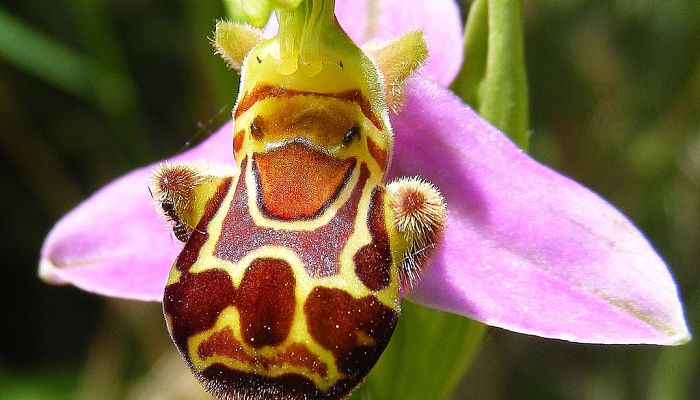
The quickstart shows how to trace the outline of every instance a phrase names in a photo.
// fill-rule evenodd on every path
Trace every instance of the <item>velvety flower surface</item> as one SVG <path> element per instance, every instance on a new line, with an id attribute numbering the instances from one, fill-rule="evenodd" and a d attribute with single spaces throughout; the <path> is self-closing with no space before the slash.
<path id="1" fill-rule="evenodd" d="M 673 344 L 687 340 L 688 335 L 675 284 L 665 265 L 639 231 L 620 213 L 591 191 L 533 160 L 446 89 L 426 80 L 414 79 L 408 85 L 403 113 L 393 119 L 397 155 L 392 171 L 399 175 L 412 173 L 425 176 L 443 190 L 450 212 L 446 238 L 427 275 L 410 296 L 428 306 L 469 316 L 485 323 L 521 332 L 574 341 L 602 343 L 644 343 Z"/>
<path id="2" fill-rule="evenodd" d="M 461 64 L 461 28 L 457 6 L 451 1 L 417 2 L 410 7 L 398 0 L 354 2 L 355 6 L 347 7 L 339 0 L 336 7 L 339 22 L 359 44 L 373 38 L 388 39 L 408 30 L 424 29 L 431 55 L 421 73 L 407 82 L 403 109 L 392 117 L 396 144 L 391 175 L 422 175 L 437 185 L 445 195 L 449 209 L 448 229 L 442 244 L 424 277 L 408 297 L 422 304 L 460 314 L 494 326 L 545 337 L 592 343 L 640 343 L 677 344 L 688 340 L 689 335 L 675 284 L 666 266 L 646 240 L 624 216 L 592 192 L 535 161 L 443 87 L 453 79 Z M 70 283 L 88 291 L 116 297 L 160 301 L 168 272 L 182 246 L 170 233 L 170 226 L 159 218 L 147 188 L 152 165 L 132 172 L 105 187 L 60 220 L 49 234 L 41 251 L 40 276 L 53 283 Z M 233 164 L 231 144 L 232 126 L 228 123 L 201 145 L 169 160 L 175 162 L 183 161 Z"/>

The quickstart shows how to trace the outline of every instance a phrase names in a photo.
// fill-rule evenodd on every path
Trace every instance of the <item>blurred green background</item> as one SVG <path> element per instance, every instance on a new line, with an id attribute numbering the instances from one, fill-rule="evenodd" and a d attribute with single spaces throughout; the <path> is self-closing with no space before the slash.
<path id="1" fill-rule="evenodd" d="M 0 399 L 200 399 L 201 393 L 173 353 L 158 305 L 105 299 L 68 287 L 48 287 L 35 277 L 41 241 L 56 220 L 100 186 L 131 169 L 165 157 L 205 137 L 229 118 L 237 86 L 237 74 L 227 70 L 209 45 L 215 20 L 225 15 L 219 1 L 38 0 L 0 3 L 0 196 L 3 218 L 1 256 Z M 531 150 L 535 157 L 590 187 L 617 206 L 637 224 L 669 264 L 679 285 L 693 333 L 700 332 L 700 4 L 697 0 L 655 1 L 643 0 L 525 0 L 525 31 L 532 132 Z M 644 346 L 592 346 L 553 341 L 490 329 L 471 371 L 463 381 L 453 399 L 700 399 L 700 347 L 697 341 L 675 349 Z"/>

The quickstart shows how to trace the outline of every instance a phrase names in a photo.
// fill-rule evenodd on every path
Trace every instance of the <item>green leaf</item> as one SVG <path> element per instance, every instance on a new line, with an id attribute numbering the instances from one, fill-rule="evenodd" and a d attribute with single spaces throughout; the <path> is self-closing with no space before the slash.
<path id="1" fill-rule="evenodd" d="M 0 8 L 0 56 L 16 66 L 41 78 L 54 85 L 81 97 L 90 97 L 90 87 L 84 77 L 89 74 L 90 67 L 90 61 L 81 55 L 47 37 Z"/>
<path id="2" fill-rule="evenodd" d="M 522 11 L 522 0 L 503 0 L 499 1 L 477 0 L 472 4 L 465 32 L 465 61 L 459 75 L 453 85 L 453 90 L 478 111 L 480 115 L 508 135 L 523 149 L 527 149 L 529 137 L 528 128 L 528 95 L 524 57 Z"/>
<path id="3" fill-rule="evenodd" d="M 479 90 L 480 85 L 486 73 L 486 63 L 488 52 L 488 4 L 486 0 L 476 0 L 471 6 L 466 25 L 464 39 L 465 57 L 459 74 L 453 83 L 452 88 L 467 104 L 471 105 L 474 109 L 478 110 L 480 105 Z"/>
<path id="4" fill-rule="evenodd" d="M 448 397 L 467 371 L 480 346 L 486 326 L 456 315 L 429 309 L 404 300 L 401 318 L 390 344 L 362 386 L 351 395 L 352 400 L 386 399 L 419 400 L 441 400 Z"/>
<path id="5" fill-rule="evenodd" d="M 54 86 L 62 89 L 78 97 L 99 102 L 104 91 L 110 92 L 109 88 L 123 88 L 129 86 L 129 81 L 122 76 L 103 66 L 89 58 L 54 40 L 6 12 L 0 8 L 0 57 L 13 64 L 20 69 L 32 74 Z M 124 102 L 130 101 L 132 93 L 126 92 Z M 110 93 L 122 93 L 118 89 Z M 99 103 L 106 108 L 110 106 Z"/>

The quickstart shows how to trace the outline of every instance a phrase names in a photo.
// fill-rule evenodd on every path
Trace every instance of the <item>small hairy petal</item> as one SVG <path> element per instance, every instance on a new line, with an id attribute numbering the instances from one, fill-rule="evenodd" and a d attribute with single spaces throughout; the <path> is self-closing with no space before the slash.
<path id="1" fill-rule="evenodd" d="M 245 24 L 226 21 L 218 21 L 216 25 L 214 40 L 212 41 L 217 53 L 224 59 L 230 68 L 240 71 L 244 58 L 250 50 L 264 39 L 262 30 L 253 27 Z"/>
<path id="2" fill-rule="evenodd" d="M 49 282 L 59 284 L 72 284 L 89 292 L 115 297 L 151 301 L 161 301 L 169 269 L 183 246 L 174 236 L 168 223 L 160 217 L 147 188 L 157 163 L 134 171 L 105 186 L 66 215 L 53 227 L 42 246 L 39 270 L 39 276 Z M 173 162 L 191 160 L 205 160 L 212 163 L 234 164 L 231 146 L 232 126 L 229 122 L 202 144 L 168 160 Z"/>
<path id="3" fill-rule="evenodd" d="M 578 342 L 678 344 L 688 341 L 689 335 L 675 284 L 666 266 L 638 230 L 617 210 L 586 188 L 536 162 L 516 147 L 507 137 L 487 123 L 447 90 L 423 78 L 411 78 L 406 89 L 405 107 L 394 119 L 396 147 L 393 175 L 419 174 L 436 184 L 446 197 L 449 214 L 445 239 L 422 279 L 408 297 L 428 306 L 460 314 L 494 326 L 529 334 Z"/>

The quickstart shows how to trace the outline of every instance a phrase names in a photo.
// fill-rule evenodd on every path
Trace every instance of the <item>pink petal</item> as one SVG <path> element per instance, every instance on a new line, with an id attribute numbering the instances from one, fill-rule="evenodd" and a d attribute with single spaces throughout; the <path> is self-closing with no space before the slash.
<path id="1" fill-rule="evenodd" d="M 449 217 L 445 240 L 423 280 L 409 296 L 425 305 L 463 315 L 491 325 L 529 334 L 578 342 L 679 344 L 689 340 L 689 335 L 675 284 L 666 266 L 640 232 L 617 210 L 586 188 L 534 161 L 447 90 L 426 80 L 414 77 L 407 87 L 405 108 L 394 119 L 396 143 L 394 174 L 422 175 L 440 187 L 448 201 Z"/>
<path id="2" fill-rule="evenodd" d="M 386 41 L 394 39 L 407 31 L 420 30 L 424 32 L 429 50 L 429 58 L 421 70 L 424 75 L 446 87 L 450 85 L 460 70 L 463 57 L 462 25 L 459 8 L 453 0 L 442 0 L 407 2 L 400 0 L 336 0 L 335 13 L 340 24 L 354 42 L 360 45 L 372 40 Z M 266 36 L 273 36 L 277 31 L 277 22 L 273 17 L 266 28 Z"/>
<path id="3" fill-rule="evenodd" d="M 419 30 L 424 31 L 429 51 L 429 58 L 421 71 L 426 76 L 446 87 L 453 81 L 459 71 L 463 58 L 463 43 L 461 18 L 459 8 L 454 0 L 415 1 L 411 2 L 400 0 L 336 0 L 336 16 L 341 26 L 355 42 L 361 44 L 373 39 L 382 41 L 393 39 L 408 31 Z"/>
<path id="4" fill-rule="evenodd" d="M 159 215 L 147 188 L 150 176 L 156 163 L 134 171 L 105 186 L 65 216 L 53 228 L 42 246 L 39 274 L 44 280 L 59 284 L 69 283 L 88 291 L 109 296 L 150 301 L 160 301 L 169 270 L 182 247 L 172 234 L 171 228 Z M 231 139 L 232 135 L 232 124 L 225 125 L 203 143 L 180 155 L 168 160 L 173 162 L 206 160 L 211 163 L 233 163 Z"/>

